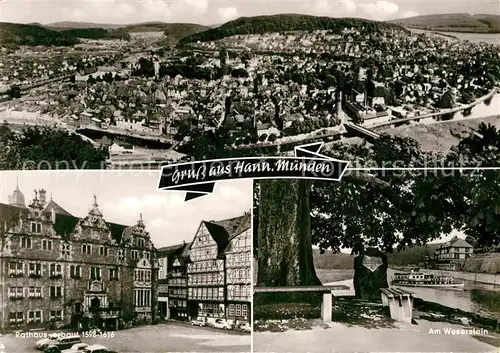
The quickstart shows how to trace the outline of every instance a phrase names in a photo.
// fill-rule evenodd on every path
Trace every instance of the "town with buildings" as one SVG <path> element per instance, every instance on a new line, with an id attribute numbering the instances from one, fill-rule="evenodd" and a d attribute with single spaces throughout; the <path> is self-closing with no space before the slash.
<path id="1" fill-rule="evenodd" d="M 57 126 L 89 137 L 95 145 L 108 148 L 110 165 L 116 167 L 135 161 L 177 161 L 183 159 L 221 156 L 234 149 L 245 155 L 261 147 L 272 147 L 315 140 L 336 139 L 350 132 L 366 137 L 377 137 L 368 129 L 395 124 L 407 124 L 428 117 L 439 120 L 451 119 L 456 111 L 468 113 L 479 100 L 489 99 L 496 92 L 500 76 L 499 46 L 482 42 L 459 41 L 443 36 L 392 27 L 371 30 L 367 27 L 346 28 L 342 31 L 317 30 L 228 36 L 220 40 L 190 42 L 174 47 L 159 46 L 163 33 L 145 42 L 134 36 L 128 40 L 84 40 L 82 44 L 62 48 L 38 47 L 4 48 L 0 55 L 0 73 L 4 94 L 0 110 L 0 120 L 14 128 L 26 125 Z"/>
<path id="2" fill-rule="evenodd" d="M 17 185 L 9 195 L 7 203 L 0 204 L 0 216 L 5 227 L 1 231 L 0 272 L 0 324 L 2 336 L 11 337 L 17 332 L 79 332 L 77 344 L 89 341 L 112 348 L 120 336 L 126 341 L 134 338 L 133 330 L 159 331 L 160 337 L 156 347 L 153 342 L 127 346 L 130 351 L 140 351 L 145 344 L 149 351 L 164 351 L 166 346 L 162 345 L 161 332 L 174 323 L 185 322 L 182 327 L 189 329 L 222 331 L 226 330 L 235 335 L 247 335 L 250 330 L 251 291 L 250 284 L 251 235 L 250 212 L 232 219 L 202 221 L 191 242 L 163 248 L 155 248 L 141 213 L 131 225 L 118 224 L 107 221 L 96 197 L 89 196 L 89 213 L 83 217 L 74 216 L 60 205 L 43 189 L 37 190 L 29 200 Z M 35 346 L 34 340 L 29 347 L 15 352 L 35 352 L 37 348 L 45 352 L 53 352 L 54 341 L 45 341 Z M 16 340 L 13 344 L 26 345 L 26 340 Z M 220 352 L 221 347 L 214 347 L 215 351 Z"/>

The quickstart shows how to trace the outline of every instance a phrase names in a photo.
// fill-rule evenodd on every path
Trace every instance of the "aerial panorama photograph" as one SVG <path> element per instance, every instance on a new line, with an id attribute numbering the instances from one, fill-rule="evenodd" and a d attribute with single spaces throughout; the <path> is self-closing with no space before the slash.
<path id="1" fill-rule="evenodd" d="M 496 0 L 465 2 L 314 0 L 305 2 L 257 1 L 226 2 L 207 0 L 151 1 L 108 1 L 48 2 L 40 0 L 2 0 L 0 4 L 0 169 L 152 169 L 168 163 L 204 159 L 264 155 L 285 155 L 301 144 L 322 141 L 324 145 L 322 153 L 356 161 L 365 157 L 359 149 L 384 150 L 389 163 L 409 144 L 433 155 L 432 163 L 439 165 L 450 154 L 464 154 L 457 146 L 465 138 L 475 138 L 494 149 L 499 145 L 500 81 L 499 4 Z M 493 153 L 481 163 L 498 164 L 500 154 Z M 476 157 L 468 154 L 466 162 Z"/>

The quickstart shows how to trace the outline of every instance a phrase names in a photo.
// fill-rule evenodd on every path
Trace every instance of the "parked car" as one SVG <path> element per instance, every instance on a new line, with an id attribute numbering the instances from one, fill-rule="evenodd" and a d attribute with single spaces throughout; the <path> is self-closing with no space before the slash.
<path id="1" fill-rule="evenodd" d="M 239 325 L 238 328 L 243 331 L 248 332 L 252 332 L 252 330 L 251 326 L 247 323 L 243 323 Z"/>
<path id="2" fill-rule="evenodd" d="M 70 335 L 68 336 L 62 336 L 50 341 L 42 347 L 45 353 L 58 353 L 62 351 L 63 350 L 71 348 L 74 344 L 81 343 L 82 343 L 79 335 Z"/>
<path id="3" fill-rule="evenodd" d="M 212 326 L 215 328 L 224 329 L 232 329 L 232 325 L 225 320 L 221 319 L 216 319 Z"/>
<path id="4" fill-rule="evenodd" d="M 108 349 L 107 347 L 97 344 L 93 345 L 91 345 L 85 348 L 83 352 L 84 353 L 118 353 Z"/>
<path id="5" fill-rule="evenodd" d="M 190 321 L 191 325 L 196 326 L 201 326 L 199 327 L 207 326 L 207 324 L 205 320 L 200 319 L 196 318 L 198 319 L 194 319 Z"/>
<path id="6" fill-rule="evenodd" d="M 70 348 L 62 351 L 61 353 L 76 353 L 84 351 L 85 348 L 89 346 L 89 344 L 85 343 L 76 343 Z"/>
<path id="7" fill-rule="evenodd" d="M 44 345 L 45 345 L 52 341 L 56 339 L 61 335 L 57 333 L 52 333 L 54 334 L 50 334 L 45 338 L 38 340 L 35 344 L 35 348 L 39 350 L 43 350 Z"/>

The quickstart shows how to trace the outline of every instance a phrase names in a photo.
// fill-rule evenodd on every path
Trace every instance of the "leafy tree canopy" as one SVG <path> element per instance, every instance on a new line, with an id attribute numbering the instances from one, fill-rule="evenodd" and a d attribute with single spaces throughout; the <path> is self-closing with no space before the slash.
<path id="1" fill-rule="evenodd" d="M 91 143 L 84 140 L 79 136 L 75 134 L 71 134 L 66 131 L 47 127 L 30 127 L 25 130 L 19 135 L 14 135 L 7 127 L 3 126 L 0 130 L 0 169 L 101 169 L 105 167 L 105 162 L 108 157 L 107 150 L 95 148 Z"/>

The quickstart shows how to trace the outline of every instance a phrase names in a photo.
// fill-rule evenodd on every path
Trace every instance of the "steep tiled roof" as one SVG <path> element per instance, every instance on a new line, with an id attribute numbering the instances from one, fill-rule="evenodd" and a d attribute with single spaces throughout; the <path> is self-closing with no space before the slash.
<path id="1" fill-rule="evenodd" d="M 228 245 L 230 236 L 226 229 L 222 226 L 215 223 L 209 222 L 204 221 L 203 223 L 212 237 L 215 242 L 217 243 L 218 253 L 219 257 L 222 254 Z"/>
<path id="2" fill-rule="evenodd" d="M 53 227 L 57 235 L 64 239 L 68 238 L 74 230 L 80 220 L 80 218 L 71 215 L 66 211 L 54 203 L 53 207 L 56 214 Z M 113 239 L 120 243 L 125 230 L 132 228 L 127 226 L 114 223 L 107 222 Z M 0 204 L 0 219 L 7 217 L 15 211 L 27 211 L 27 208 L 4 204 Z"/>
<path id="3" fill-rule="evenodd" d="M 184 248 L 187 245 L 184 243 L 182 244 L 178 244 L 170 246 L 159 248 L 157 251 L 158 257 L 161 257 L 173 255 L 178 255 L 182 253 Z"/>
<path id="4" fill-rule="evenodd" d="M 61 214 L 69 216 L 71 216 L 71 214 L 55 202 L 52 200 L 50 200 L 47 204 L 44 209 L 44 212 L 52 212 L 53 209 L 56 214 Z"/>
<path id="5" fill-rule="evenodd" d="M 459 247 L 473 248 L 474 247 L 463 239 L 456 237 L 453 238 L 449 241 L 442 244 L 441 244 L 440 248 Z"/>
<path id="6" fill-rule="evenodd" d="M 242 233 L 242 232 L 250 227 L 250 214 L 248 213 L 243 214 L 245 215 L 223 220 L 210 222 L 220 226 L 224 227 L 228 233 L 231 238 L 237 235 Z M 246 229 L 241 230 L 239 229 L 247 227 Z"/>

